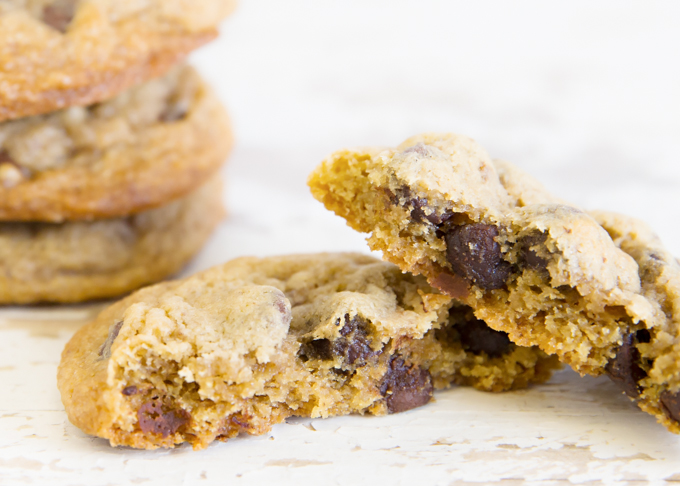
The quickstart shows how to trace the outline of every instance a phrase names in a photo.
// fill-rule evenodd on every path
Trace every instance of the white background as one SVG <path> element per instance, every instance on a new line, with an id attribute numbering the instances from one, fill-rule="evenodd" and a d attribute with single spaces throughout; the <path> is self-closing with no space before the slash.
<path id="1" fill-rule="evenodd" d="M 508 159 L 538 177 L 555 193 L 583 207 L 618 210 L 647 220 L 676 254 L 680 255 L 680 55 L 680 3 L 653 1 L 514 1 L 242 0 L 239 10 L 224 24 L 221 39 L 197 53 L 193 60 L 218 91 L 232 114 L 237 143 L 226 171 L 229 183 L 226 198 L 231 214 L 187 273 L 239 256 L 341 250 L 367 251 L 363 238 L 311 198 L 305 184 L 306 176 L 324 157 L 341 147 L 367 145 L 396 145 L 409 136 L 426 131 L 453 131 L 474 137 L 496 158 Z M 607 378 L 580 378 L 571 371 L 561 372 L 551 383 L 519 392 L 491 395 L 460 387 L 437 395 L 437 401 L 421 409 L 389 417 L 347 417 L 328 420 L 292 420 L 262 437 L 243 437 L 195 453 L 189 448 L 148 452 L 110 448 L 105 441 L 89 438 L 68 423 L 54 381 L 60 351 L 75 330 L 102 306 L 90 305 L 64 308 L 4 309 L 0 314 L 0 484 L 244 484 L 270 482 L 277 484 L 443 484 L 500 481 L 509 485 L 531 480 L 551 484 L 628 480 L 680 480 L 680 438 L 669 433 L 620 395 Z"/>

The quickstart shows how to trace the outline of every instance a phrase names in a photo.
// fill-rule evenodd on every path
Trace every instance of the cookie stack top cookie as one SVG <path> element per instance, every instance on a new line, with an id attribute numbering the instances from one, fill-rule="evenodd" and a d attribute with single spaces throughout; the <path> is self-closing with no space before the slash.
<path id="1" fill-rule="evenodd" d="M 69 106 L 90 104 L 110 98 L 130 87 L 162 74 L 185 57 L 192 50 L 216 37 L 218 23 L 232 11 L 235 5 L 235 0 L 0 0 L 0 121 L 45 113 Z"/>

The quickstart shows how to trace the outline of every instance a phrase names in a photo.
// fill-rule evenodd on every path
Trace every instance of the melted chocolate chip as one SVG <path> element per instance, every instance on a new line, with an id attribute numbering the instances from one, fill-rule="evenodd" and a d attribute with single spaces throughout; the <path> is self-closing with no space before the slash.
<path id="1" fill-rule="evenodd" d="M 545 235 L 533 235 L 523 238 L 520 244 L 521 248 L 520 252 L 521 263 L 528 268 L 541 271 L 546 270 L 548 262 L 537 254 L 531 247 L 542 244 L 545 240 Z"/>
<path id="2" fill-rule="evenodd" d="M 433 387 L 430 374 L 428 371 L 413 365 L 407 365 L 402 358 L 395 356 L 390 361 L 387 372 L 384 376 L 379 389 L 381 394 L 385 397 L 387 408 L 390 413 L 397 413 L 409 410 L 426 404 L 430 401 L 433 391 Z"/>
<path id="3" fill-rule="evenodd" d="M 110 358 L 111 352 L 111 347 L 113 343 L 117 337 L 123 325 L 123 321 L 117 321 L 110 329 L 106 340 L 102 346 L 99 351 L 99 356 L 105 359 Z"/>
<path id="4" fill-rule="evenodd" d="M 367 324 L 364 320 L 357 316 L 350 320 L 348 315 L 345 315 L 343 327 L 339 331 L 340 337 L 331 342 L 329 339 L 320 339 L 311 341 L 302 345 L 300 351 L 300 355 L 310 359 L 314 359 L 329 360 L 335 357 L 341 357 L 348 365 L 364 366 L 368 359 L 376 355 L 380 354 L 380 351 L 374 351 L 371 347 L 368 338 Z"/>
<path id="5" fill-rule="evenodd" d="M 463 348 L 475 354 L 485 353 L 490 357 L 499 357 L 506 353 L 510 350 L 511 344 L 507 333 L 491 329 L 484 321 L 477 319 L 472 319 L 464 322 L 460 322 L 455 326 L 459 334 L 459 338 Z"/>
<path id="6" fill-rule="evenodd" d="M 173 410 L 163 406 L 159 399 L 155 399 L 143 404 L 139 409 L 137 415 L 140 428 L 145 433 L 153 433 L 160 434 L 164 437 L 175 433 L 190 420 L 190 414 L 183 409 Z"/>
<path id="7" fill-rule="evenodd" d="M 666 391 L 661 394 L 660 399 L 660 404 L 662 408 L 668 417 L 676 422 L 680 422 L 680 392 L 673 393 Z"/>
<path id="8" fill-rule="evenodd" d="M 438 216 L 435 210 L 429 207 L 427 199 L 416 196 L 415 197 L 409 187 L 405 186 L 397 190 L 397 195 L 388 190 L 388 195 L 392 204 L 396 205 L 401 203 L 405 208 L 411 208 L 410 213 L 411 218 L 416 221 L 422 223 L 428 222 L 436 226 L 440 225 L 450 219 L 454 213 L 446 212 Z M 429 209 L 430 214 L 426 214 L 425 209 Z"/>
<path id="9" fill-rule="evenodd" d="M 469 293 L 469 285 L 468 281 L 457 275 L 444 272 L 441 272 L 429 282 L 432 285 L 448 296 L 459 299 L 466 298 Z"/>
<path id="10" fill-rule="evenodd" d="M 77 0 L 57 0 L 52 3 L 44 7 L 42 17 L 43 22 L 53 28 L 63 33 L 66 31 L 74 16 L 77 3 Z"/>
<path id="11" fill-rule="evenodd" d="M 605 368 L 607 374 L 613 382 L 619 386 L 626 395 L 632 398 L 637 398 L 640 393 L 638 382 L 647 376 L 646 372 L 640 367 L 641 357 L 639 352 L 636 346 L 636 342 L 649 342 L 650 337 L 648 330 L 642 330 L 635 333 L 631 333 L 625 336 L 621 345 L 618 349 L 614 358 L 609 361 Z"/>
<path id="12" fill-rule="evenodd" d="M 300 355 L 308 359 L 312 359 L 329 360 L 333 358 L 333 348 L 330 340 L 326 339 L 318 339 L 302 344 L 300 351 Z"/>
<path id="13" fill-rule="evenodd" d="M 15 165 L 15 161 L 11 158 L 8 152 L 4 150 L 0 150 L 0 164 L 5 163 L 9 163 L 13 165 Z"/>
<path id="14" fill-rule="evenodd" d="M 466 225 L 456 226 L 448 230 L 445 237 L 447 248 L 447 258 L 454 272 L 471 281 L 482 289 L 489 290 L 498 289 L 503 287 L 510 274 L 511 265 L 503 260 L 500 246 L 495 240 L 499 233 L 498 228 L 492 225 L 476 223 Z"/>
<path id="15" fill-rule="evenodd" d="M 135 386 L 127 386 L 129 387 L 125 387 L 122 391 L 122 394 L 126 396 L 130 396 L 134 395 L 138 393 L 138 388 Z"/>

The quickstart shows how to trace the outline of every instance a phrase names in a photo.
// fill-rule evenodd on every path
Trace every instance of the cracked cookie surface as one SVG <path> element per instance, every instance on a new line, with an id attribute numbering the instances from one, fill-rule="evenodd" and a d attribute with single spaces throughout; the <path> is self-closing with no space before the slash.
<path id="1" fill-rule="evenodd" d="M 117 296 L 158 281 L 180 270 L 202 246 L 224 215 L 221 180 L 215 179 L 190 195 L 162 207 L 128 217 L 90 222 L 46 223 L 0 223 L 0 304 L 21 304 L 45 302 L 69 303 Z"/>
<path id="2" fill-rule="evenodd" d="M 0 121 L 45 113 L 71 106 L 92 104 L 112 97 L 128 88 L 164 73 L 193 50 L 216 37 L 218 23 L 232 11 L 235 5 L 233 0 L 0 0 Z"/>
<path id="3" fill-rule="evenodd" d="M 674 301 L 678 284 L 677 263 L 646 229 L 628 233 L 620 228 L 632 226 L 631 220 L 584 212 L 551 195 L 537 181 L 505 161 L 493 161 L 481 147 L 467 137 L 450 134 L 427 134 L 411 138 L 395 149 L 346 150 L 335 153 L 310 175 L 309 184 L 314 196 L 359 231 L 370 233 L 368 245 L 405 271 L 425 275 L 431 285 L 472 308 L 476 316 L 494 329 L 507 332 L 511 341 L 522 346 L 537 346 L 583 373 L 610 375 L 645 411 L 649 411 L 674 432 L 680 431 L 677 393 L 680 388 L 680 374 L 672 364 L 676 342 L 680 342 Z"/>
<path id="4" fill-rule="evenodd" d="M 198 187 L 216 171 L 228 155 L 232 142 L 229 121 L 219 101 L 191 67 L 183 66 L 172 69 L 166 76 L 131 89 L 108 101 L 87 107 L 73 107 L 49 114 L 0 123 L 0 221 L 43 221 L 86 220 L 124 216 L 159 206 L 184 195 Z"/>
<path id="5" fill-rule="evenodd" d="M 505 336 L 473 318 L 466 307 L 457 304 L 428 285 L 424 278 L 403 274 L 396 266 L 359 254 L 315 254 L 260 258 L 240 258 L 180 281 L 170 282 L 143 289 L 102 312 L 97 319 L 76 333 L 63 352 L 57 381 L 69 419 L 85 432 L 108 439 L 112 445 L 126 445 L 139 448 L 171 447 L 187 441 L 197 448 L 244 433 L 259 435 L 290 416 L 325 417 L 354 413 L 384 414 L 402 412 L 428 403 L 434 389 L 461 383 L 491 390 L 518 388 L 548 378 L 557 361 L 536 350 L 514 346 Z"/>

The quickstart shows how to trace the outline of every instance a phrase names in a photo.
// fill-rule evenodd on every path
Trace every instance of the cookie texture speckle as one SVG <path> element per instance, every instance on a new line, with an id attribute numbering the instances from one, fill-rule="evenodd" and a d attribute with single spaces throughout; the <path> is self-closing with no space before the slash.
<path id="1" fill-rule="evenodd" d="M 674 401 L 680 386 L 680 376 L 673 358 L 678 335 L 677 314 L 673 303 L 678 283 L 677 264 L 648 229 L 624 217 L 585 212 L 551 195 L 539 182 L 507 162 L 492 160 L 480 146 L 467 137 L 451 134 L 424 134 L 408 140 L 395 149 L 342 150 L 332 155 L 308 178 L 313 195 L 358 230 L 369 234 L 368 245 L 405 271 L 424 275 L 432 285 L 470 307 L 476 316 L 494 329 L 506 332 L 511 341 L 522 346 L 537 346 L 583 373 L 607 374 L 645 410 L 650 411 L 672 431 L 680 431 Z"/>
<path id="2" fill-rule="evenodd" d="M 226 440 L 241 433 L 262 434 L 289 416 L 325 417 L 353 413 L 399 413 L 428 403 L 434 390 L 459 382 L 491 390 L 508 389 L 547 379 L 557 362 L 535 349 L 516 347 L 482 324 L 475 329 L 463 329 L 471 315 L 467 307 L 457 304 L 428 285 L 424 278 L 404 274 L 395 266 L 360 254 L 318 254 L 260 258 L 240 258 L 180 281 L 170 282 L 143 289 L 102 312 L 96 320 L 79 331 L 65 347 L 58 373 L 58 384 L 69 419 L 85 432 L 108 439 L 111 444 L 145 448 L 172 447 L 185 441 L 200 449 L 215 440 Z"/>
<path id="3" fill-rule="evenodd" d="M 45 113 L 71 106 L 92 104 L 112 97 L 130 87 L 163 74 L 193 50 L 216 37 L 218 23 L 232 11 L 235 5 L 233 0 L 39 0 L 0 0 L 0 121 Z"/>
<path id="4" fill-rule="evenodd" d="M 0 304 L 22 304 L 44 302 L 76 302 L 117 296 L 162 279 L 180 270 L 202 246 L 224 215 L 222 203 L 222 184 L 217 178 L 190 195 L 160 208 L 144 212 L 128 217 L 90 222 L 46 223 L 0 223 Z"/>
<path id="5" fill-rule="evenodd" d="M 230 124 L 221 104 L 192 68 L 180 65 L 165 76 L 131 89 L 108 101 L 87 107 L 72 107 L 49 114 L 0 123 L 0 221 L 42 221 L 87 220 L 125 216 L 159 206 L 191 192 L 209 178 L 226 159 L 232 144 Z"/>

